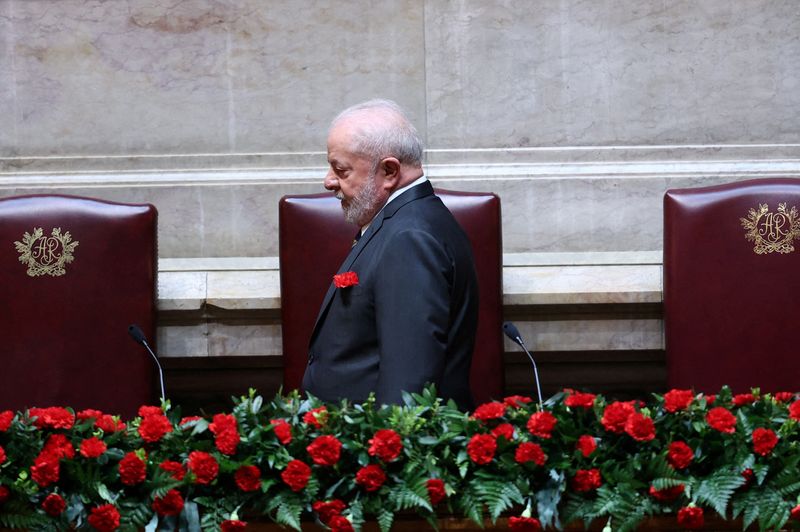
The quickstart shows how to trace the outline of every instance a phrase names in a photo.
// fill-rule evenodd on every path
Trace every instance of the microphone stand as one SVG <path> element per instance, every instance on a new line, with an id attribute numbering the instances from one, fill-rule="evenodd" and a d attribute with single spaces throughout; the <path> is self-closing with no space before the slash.
<path id="1" fill-rule="evenodd" d="M 504 332 L 508 337 L 522 348 L 528 357 L 531 363 L 533 368 L 540 410 L 543 406 L 543 404 L 537 366 L 533 357 L 527 348 L 518 330 L 514 324 L 510 322 L 505 322 L 503 325 Z"/>
<path id="2" fill-rule="evenodd" d="M 159 374 L 161 394 L 161 400 L 163 403 L 166 399 L 163 371 L 158 358 L 149 345 L 143 332 L 139 326 L 135 324 L 133 324 L 128 327 L 128 331 L 132 338 L 138 343 L 144 346 L 155 362 L 157 366 Z"/>

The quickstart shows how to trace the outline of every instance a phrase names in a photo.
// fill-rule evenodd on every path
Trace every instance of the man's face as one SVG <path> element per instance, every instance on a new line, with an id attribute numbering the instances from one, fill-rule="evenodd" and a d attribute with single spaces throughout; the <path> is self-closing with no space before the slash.
<path id="1" fill-rule="evenodd" d="M 328 160 L 330 167 L 324 181 L 325 188 L 335 192 L 336 197 L 341 200 L 345 218 L 349 222 L 361 226 L 365 225 L 370 221 L 385 202 L 388 196 L 379 184 L 374 162 L 351 151 L 351 126 L 345 122 L 335 126 L 331 131 L 328 138 Z"/>

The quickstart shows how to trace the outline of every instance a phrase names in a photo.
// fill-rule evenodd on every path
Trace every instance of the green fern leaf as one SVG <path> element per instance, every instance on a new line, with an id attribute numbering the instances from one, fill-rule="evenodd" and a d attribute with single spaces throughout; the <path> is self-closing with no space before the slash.
<path id="1" fill-rule="evenodd" d="M 357 499 L 350 504 L 349 513 L 350 511 L 350 518 L 353 525 L 354 529 L 358 531 L 362 527 L 365 522 L 363 512 L 363 504 L 361 500 Z"/>
<path id="2" fill-rule="evenodd" d="M 390 504 L 394 507 L 395 511 L 399 511 L 414 508 L 423 508 L 429 511 L 433 510 L 427 498 L 427 492 L 424 497 L 417 491 L 413 490 L 408 486 L 404 484 L 400 484 L 393 488 L 390 492 L 388 497 Z"/>
<path id="3" fill-rule="evenodd" d="M 518 489 L 514 484 L 506 482 L 480 479 L 476 479 L 471 482 L 471 486 L 481 502 L 487 507 L 493 524 L 502 512 L 510 508 L 515 503 L 522 504 L 522 496 Z"/>
<path id="4" fill-rule="evenodd" d="M 278 506 L 276 517 L 276 521 L 280 524 L 286 525 L 298 531 L 302 530 L 301 529 L 300 517 L 302 512 L 302 507 L 297 500 L 288 499 Z"/>
<path id="5" fill-rule="evenodd" d="M 465 488 L 456 501 L 456 507 L 462 512 L 464 516 L 471 520 L 481 528 L 483 528 L 483 516 L 482 505 L 478 498 L 469 488 Z"/>
<path id="6" fill-rule="evenodd" d="M 657 490 L 661 490 L 685 484 L 685 481 L 677 478 L 662 477 L 660 478 L 655 478 L 650 484 Z"/>
<path id="7" fill-rule="evenodd" d="M 394 520 L 394 513 L 390 510 L 384 508 L 378 513 L 377 520 L 380 527 L 381 532 L 390 532 L 390 530 Z"/>
<path id="8" fill-rule="evenodd" d="M 759 527 L 761 530 L 770 529 L 778 530 L 787 522 L 790 515 L 791 505 L 784 500 L 777 491 L 769 489 L 764 490 L 757 503 L 759 507 Z"/>
<path id="9" fill-rule="evenodd" d="M 588 527 L 592 519 L 589 517 L 592 513 L 593 501 L 571 494 L 567 498 L 560 513 L 560 517 L 566 525 L 576 522 L 583 522 Z"/>
<path id="10" fill-rule="evenodd" d="M 740 473 L 730 470 L 720 470 L 715 472 L 699 484 L 696 493 L 697 500 L 711 506 L 721 516 L 725 518 L 726 508 L 731 497 L 736 489 L 745 483 L 745 479 Z"/>
<path id="11" fill-rule="evenodd" d="M 597 489 L 597 498 L 594 504 L 590 515 L 592 519 L 613 514 L 617 510 L 618 500 L 613 490 L 606 485 L 604 485 Z"/>

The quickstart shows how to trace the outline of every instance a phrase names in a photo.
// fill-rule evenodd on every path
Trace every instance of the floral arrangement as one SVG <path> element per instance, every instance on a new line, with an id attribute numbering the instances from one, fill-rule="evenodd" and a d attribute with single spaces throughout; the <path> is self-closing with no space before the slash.
<path id="1" fill-rule="evenodd" d="M 247 519 L 269 518 L 299 531 L 302 519 L 312 519 L 336 532 L 359 530 L 366 519 L 374 519 L 387 532 L 398 513 L 417 515 L 435 526 L 437 515 L 460 514 L 480 524 L 506 514 L 511 530 L 524 531 L 598 520 L 612 530 L 632 530 L 647 516 L 673 516 L 682 528 L 701 528 L 709 511 L 763 529 L 781 528 L 800 520 L 800 428 L 800 400 L 792 393 L 734 395 L 725 387 L 716 397 L 675 389 L 648 402 L 608 402 L 600 395 L 564 390 L 540 406 L 527 397 L 513 396 L 463 412 L 437 398 L 433 387 L 420 394 L 408 394 L 404 406 L 377 406 L 372 399 L 362 404 L 328 404 L 293 393 L 266 402 L 253 391 L 235 401 L 231 414 L 184 418 L 168 404 L 142 407 L 137 418 L 126 422 L 97 410 L 73 411 L 63 407 L 35 408 L 22 413 L 0 412 L 0 526 L 38 530 L 95 529 L 243 530 Z"/>

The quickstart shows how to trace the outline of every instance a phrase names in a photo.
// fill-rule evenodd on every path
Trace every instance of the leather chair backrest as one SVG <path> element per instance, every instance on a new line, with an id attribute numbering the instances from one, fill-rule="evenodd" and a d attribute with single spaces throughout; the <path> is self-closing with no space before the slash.
<path id="1" fill-rule="evenodd" d="M 284 377 L 284 390 L 300 387 L 308 358 L 308 343 L 322 300 L 335 273 L 348 253 L 357 228 L 344 220 L 340 202 L 329 193 L 284 196 L 279 204 L 281 298 Z M 502 318 L 502 246 L 500 200 L 495 194 L 435 190 L 437 194 L 451 211 L 471 240 L 479 284 L 479 320 L 471 371 L 471 388 L 476 405 L 503 395 L 504 385 Z"/>
<path id="2" fill-rule="evenodd" d="M 703 188 L 666 191 L 664 202 L 664 319 L 669 388 L 692 388 L 713 394 L 725 383 L 738 393 L 748 392 L 751 387 L 761 387 L 762 391 L 795 391 L 800 381 L 800 365 L 796 329 L 800 303 L 800 179 L 763 179 Z"/>
<path id="3" fill-rule="evenodd" d="M 3 309 L 0 384 L 0 409 L 20 409 L 28 407 L 69 406 L 77 409 L 92 408 L 129 417 L 135 415 L 139 406 L 156 401 L 154 363 L 142 346 L 136 344 L 126 331 L 130 324 L 138 323 L 151 343 L 155 343 L 157 254 L 156 239 L 157 211 L 152 205 L 129 205 L 72 196 L 38 195 L 0 198 L 0 245 L 5 249 L 0 255 L 0 303 Z"/>

